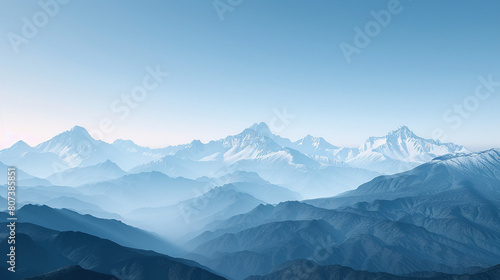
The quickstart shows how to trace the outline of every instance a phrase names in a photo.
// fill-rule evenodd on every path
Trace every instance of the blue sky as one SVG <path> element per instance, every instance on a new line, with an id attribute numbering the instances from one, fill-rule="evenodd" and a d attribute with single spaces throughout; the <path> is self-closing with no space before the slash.
<path id="1" fill-rule="evenodd" d="M 388 10 L 391 1 L 259 1 L 243 0 L 220 18 L 211 1 L 72 1 L 59 7 L 26 43 L 18 43 L 16 52 L 11 41 L 14 34 L 22 37 L 23 17 L 33 24 L 43 10 L 37 1 L 22 2 L 10 0 L 0 2 L 0 148 L 5 148 L 21 138 L 33 146 L 75 125 L 80 125 L 90 130 L 98 130 L 103 119 L 114 128 L 102 134 L 104 140 L 131 139 L 141 145 L 156 147 L 188 142 L 194 139 L 206 141 L 237 133 L 255 122 L 274 122 L 277 112 L 285 110 L 295 116 L 277 133 L 295 140 L 308 134 L 323 137 L 334 145 L 358 147 L 368 136 L 379 136 L 404 124 L 420 136 L 431 138 L 438 128 L 447 140 L 477 150 L 500 146 L 500 87 L 495 86 L 491 92 L 483 86 L 481 100 L 473 95 L 480 84 L 478 77 L 500 82 L 499 1 L 399 1 L 400 13 L 392 14 L 390 22 L 371 38 L 369 44 L 347 62 L 340 46 L 343 42 L 354 46 L 355 28 L 364 29 L 374 18 L 370 11 Z M 147 67 L 169 73 L 144 99 L 129 106 L 129 114 L 116 113 L 116 108 L 125 104 L 121 98 L 142 84 L 148 74 Z M 465 106 L 461 115 L 454 106 Z"/>

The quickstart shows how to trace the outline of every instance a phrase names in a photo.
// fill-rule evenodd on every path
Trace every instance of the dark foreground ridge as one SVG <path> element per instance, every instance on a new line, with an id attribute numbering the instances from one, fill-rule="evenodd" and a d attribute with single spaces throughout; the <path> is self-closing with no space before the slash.
<path id="1" fill-rule="evenodd" d="M 67 266 L 52 272 L 47 273 L 34 277 L 25 279 L 28 280 L 69 280 L 67 279 L 76 280 L 90 280 L 88 279 L 97 280 L 120 280 L 112 275 L 104 274 L 100 273 L 89 270 L 84 269 L 76 264 L 71 266 Z"/>
<path id="2" fill-rule="evenodd" d="M 60 232 L 32 224 L 19 222 L 16 226 L 17 233 L 16 238 L 16 273 L 7 272 L 6 263 L 6 255 L 0 258 L 0 279 L 5 280 L 11 280 L 24 279 L 40 275 L 41 279 L 51 279 L 42 274 L 53 272 L 50 277 L 71 273 L 80 274 L 75 265 L 91 271 L 86 273 L 97 272 L 101 274 L 112 275 L 119 279 L 137 279 L 158 280 L 162 279 L 181 280 L 223 280 L 224 278 L 217 275 L 193 261 L 171 257 L 151 251 L 136 249 L 125 247 L 111 241 L 81 232 L 67 231 Z M 9 245 L 7 241 L 7 228 L 5 223 L 0 223 L 0 251 L 6 252 Z M 56 279 L 79 279 L 71 277 L 64 278 L 53 278 Z M 101 278 L 88 277 L 87 279 L 99 279 Z M 61 268 L 71 266 L 65 270 Z"/>
<path id="3" fill-rule="evenodd" d="M 413 273 L 412 276 L 401 276 L 385 273 L 377 273 L 355 270 L 351 268 L 337 265 L 320 266 L 313 262 L 308 260 L 300 260 L 287 263 L 275 271 L 265 276 L 250 276 L 245 280 L 280 280 L 291 279 L 324 280 L 496 280 L 500 279 L 500 265 L 479 271 L 473 274 L 455 275 L 431 272 Z"/>

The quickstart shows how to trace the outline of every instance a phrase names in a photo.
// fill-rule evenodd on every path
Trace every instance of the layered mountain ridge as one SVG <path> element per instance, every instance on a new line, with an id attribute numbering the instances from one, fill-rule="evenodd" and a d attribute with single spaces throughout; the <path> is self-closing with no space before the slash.
<path id="1" fill-rule="evenodd" d="M 287 262 L 302 259 L 311 259 L 321 266 L 338 265 L 369 272 L 365 277 L 374 277 L 380 272 L 402 275 L 410 274 L 419 271 L 436 271 L 441 273 L 458 274 L 470 272 L 469 268 L 494 266 L 500 262 L 500 149 L 492 149 L 484 152 L 443 156 L 405 172 L 394 175 L 380 176 L 362 185 L 357 189 L 338 196 L 298 202 L 290 201 L 272 205 L 260 205 L 247 213 L 234 216 L 226 220 L 216 221 L 206 226 L 204 232 L 186 243 L 192 250 L 191 257 L 235 279 L 243 279 L 250 275 L 269 275 L 262 278 L 283 277 L 272 272 Z M 458 276 L 442 275 L 443 279 L 463 279 Z"/>
<path id="2" fill-rule="evenodd" d="M 434 158 L 448 154 L 467 153 L 467 149 L 462 146 L 419 137 L 403 126 L 382 137 L 371 137 L 357 148 L 338 147 L 329 143 L 325 139 L 309 135 L 294 142 L 286 138 L 273 134 L 265 123 L 257 123 L 238 134 L 205 143 L 195 140 L 188 144 L 155 149 L 139 146 L 129 140 L 116 140 L 111 144 L 92 138 L 84 128 L 78 126 L 34 147 L 30 146 L 23 142 L 19 142 L 9 148 L 0 151 L 0 162 L 17 166 L 28 173 L 41 178 L 48 178 L 53 183 L 61 185 L 76 185 L 82 180 L 63 179 L 70 174 L 77 178 L 78 168 L 94 166 L 109 161 L 115 163 L 118 168 L 114 168 L 115 178 L 122 174 L 118 169 L 131 173 L 158 171 L 173 177 L 183 177 L 194 179 L 204 176 L 217 178 L 236 171 L 254 172 L 271 183 L 283 186 L 300 193 L 307 198 L 330 196 L 349 190 L 381 174 L 393 174 L 409 170 Z"/>

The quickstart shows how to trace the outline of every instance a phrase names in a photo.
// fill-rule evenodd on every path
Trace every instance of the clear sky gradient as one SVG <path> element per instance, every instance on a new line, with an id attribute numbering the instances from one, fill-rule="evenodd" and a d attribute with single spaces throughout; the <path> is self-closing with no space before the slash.
<path id="1" fill-rule="evenodd" d="M 495 0 L 483 1 L 400 1 L 400 13 L 391 15 L 391 20 L 372 37 L 370 43 L 351 56 L 351 63 L 347 62 L 339 44 L 344 42 L 355 46 L 356 26 L 362 29 L 374 19 L 371 11 L 387 10 L 389 1 L 244 1 L 219 17 L 212 1 L 200 0 L 194 1 L 73 1 L 57 7 L 45 23 L 38 1 L 0 1 L 0 148 L 6 148 L 21 138 L 33 146 L 77 124 L 94 131 L 104 118 L 114 129 L 103 134 L 103 140 L 110 142 L 117 138 L 130 139 L 141 145 L 155 147 L 184 143 L 199 139 L 204 142 L 237 133 L 255 122 L 272 122 L 276 120 L 276 112 L 284 109 L 295 116 L 278 134 L 295 140 L 309 134 L 321 136 L 334 145 L 356 147 L 369 136 L 379 136 L 405 124 L 418 135 L 430 139 L 438 127 L 449 141 L 477 150 L 500 147 L 500 86 L 495 86 L 490 93 L 484 85 L 480 101 L 474 94 L 481 76 L 500 83 L 500 2 Z M 170 73 L 141 101 L 128 106 L 129 110 L 125 117 L 123 96 L 130 96 L 132 88 L 141 85 L 148 74 L 147 67 L 154 68 Z M 14 35 L 23 36 L 24 17 L 32 24 L 37 20 L 41 27 L 15 49 L 11 41 Z M 465 103 L 466 107 L 460 114 L 454 106 Z"/>

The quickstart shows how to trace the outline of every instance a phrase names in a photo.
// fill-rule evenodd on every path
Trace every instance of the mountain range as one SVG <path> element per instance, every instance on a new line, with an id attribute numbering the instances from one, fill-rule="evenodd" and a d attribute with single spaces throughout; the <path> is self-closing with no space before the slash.
<path id="1" fill-rule="evenodd" d="M 311 259 L 321 265 L 339 265 L 370 272 L 385 272 L 399 275 L 422 271 L 435 271 L 443 273 L 469 273 L 473 267 L 489 267 L 500 263 L 500 150 L 493 149 L 478 153 L 444 156 L 406 172 L 376 178 L 355 190 L 337 197 L 300 202 L 284 202 L 277 205 L 260 205 L 249 212 L 209 224 L 205 228 L 205 232 L 187 242 L 186 246 L 193 249 L 190 257 L 233 279 L 243 279 L 251 275 L 266 275 L 275 268 L 287 262 L 300 259 Z"/>
<path id="2" fill-rule="evenodd" d="M 378 177 L 373 180 L 362 185 L 355 190 L 350 191 L 338 196 L 330 198 L 323 198 L 306 201 L 309 204 L 325 208 L 331 209 L 352 204 L 363 201 L 370 202 L 379 199 L 394 199 L 402 197 L 412 197 L 428 195 L 455 189 L 468 189 L 476 192 L 483 197 L 498 200 L 500 199 L 500 190 L 497 184 L 500 179 L 500 149 L 492 149 L 490 150 L 476 153 L 464 154 L 452 154 L 436 158 L 409 171 L 403 172 L 393 176 L 382 176 Z"/>
<path id="3" fill-rule="evenodd" d="M 156 149 L 141 147 L 129 140 L 117 140 L 111 144 L 93 139 L 84 128 L 76 127 L 34 147 L 20 142 L 0 152 L 0 168 L 15 165 L 18 169 L 18 202 L 20 261 L 28 265 L 21 267 L 18 278 L 53 279 L 72 277 L 105 277 L 151 279 L 166 275 L 172 279 L 287 279 L 294 277 L 312 279 L 495 279 L 500 261 L 500 149 L 471 153 L 462 146 L 419 137 L 403 126 L 382 137 L 371 137 L 357 148 L 337 147 L 320 137 L 308 136 L 295 141 L 273 134 L 265 123 L 255 124 L 238 134 L 205 143 L 195 140 L 188 144 Z M 6 250 L 6 226 L 0 232 L 0 246 Z M 308 264 L 316 268 L 300 276 L 300 270 Z M 0 211 L 0 218 L 6 219 L 7 213 Z"/>
<path id="4" fill-rule="evenodd" d="M 129 140 L 116 140 L 112 144 L 93 139 L 85 129 L 77 126 L 33 147 L 21 141 L 6 149 L 0 151 L 0 162 L 10 165 L 14 165 L 32 175 L 49 181 L 53 184 L 74 186 L 99 181 L 115 179 L 128 173 L 159 171 L 171 177 L 182 177 L 193 179 L 205 176 L 216 178 L 238 171 L 254 172 L 270 183 L 286 187 L 301 194 L 304 198 L 314 198 L 334 195 L 352 189 L 381 174 L 393 174 L 409 170 L 434 158 L 448 154 L 467 153 L 467 149 L 462 146 L 419 137 L 403 126 L 381 137 L 371 137 L 357 148 L 338 147 L 329 143 L 323 138 L 310 136 L 294 141 L 273 134 L 265 123 L 257 123 L 238 134 L 206 143 L 195 140 L 188 144 L 167 147 L 160 149 L 153 149 L 139 146 Z M 87 172 L 95 172 L 95 178 L 84 177 Z"/>

